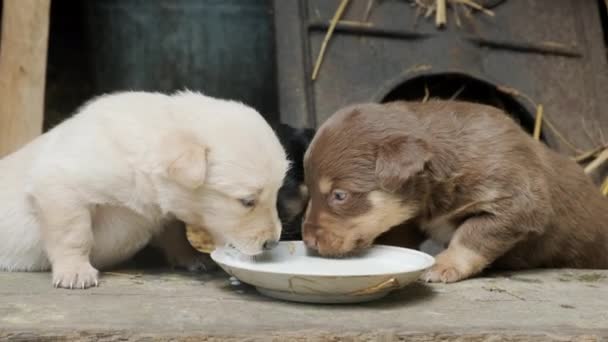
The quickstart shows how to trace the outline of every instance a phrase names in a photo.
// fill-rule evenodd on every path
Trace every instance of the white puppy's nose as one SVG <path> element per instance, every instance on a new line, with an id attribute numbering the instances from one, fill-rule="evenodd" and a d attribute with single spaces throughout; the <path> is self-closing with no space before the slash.
<path id="1" fill-rule="evenodd" d="M 270 250 L 274 248 L 278 245 L 279 242 L 280 241 L 271 239 L 272 240 L 266 240 L 263 244 L 263 246 L 262 246 L 264 250 Z"/>

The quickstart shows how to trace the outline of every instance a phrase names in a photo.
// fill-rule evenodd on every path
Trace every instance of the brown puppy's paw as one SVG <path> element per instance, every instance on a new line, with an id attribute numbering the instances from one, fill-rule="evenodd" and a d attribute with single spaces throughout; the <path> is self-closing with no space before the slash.
<path id="1" fill-rule="evenodd" d="M 437 255 L 435 265 L 420 278 L 427 282 L 435 282 L 452 283 L 472 277 L 482 271 L 489 263 L 487 259 L 471 249 L 467 248 L 456 242 L 452 242 L 448 248 Z"/>
<path id="2" fill-rule="evenodd" d="M 448 264 L 449 265 L 441 264 L 435 264 L 431 269 L 426 272 L 421 276 L 421 280 L 426 282 L 430 282 L 437 283 L 435 282 L 451 283 L 459 281 L 464 279 L 467 277 L 462 276 L 460 272 L 453 266 Z"/>
<path id="3" fill-rule="evenodd" d="M 76 289 L 86 289 L 93 286 L 98 287 L 98 270 L 91 266 L 87 261 L 86 263 L 74 264 L 67 264 L 55 266 L 53 268 L 53 286 L 57 288 Z"/>

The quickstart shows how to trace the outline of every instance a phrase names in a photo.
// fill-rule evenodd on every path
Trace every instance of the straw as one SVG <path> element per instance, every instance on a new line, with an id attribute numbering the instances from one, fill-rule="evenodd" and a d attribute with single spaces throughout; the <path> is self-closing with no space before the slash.
<path id="1" fill-rule="evenodd" d="M 577 153 L 583 152 L 578 148 L 564 136 L 548 118 L 544 117 L 543 122 L 552 130 L 554 134 L 568 146 L 572 150 Z M 534 100 L 529 96 L 521 92 L 514 88 L 505 86 L 496 86 L 496 89 L 506 94 L 514 96 L 523 98 L 531 104 L 538 109 L 538 106 Z"/>
<path id="2" fill-rule="evenodd" d="M 602 145 L 585 152 L 576 156 L 574 159 L 577 163 L 581 163 L 585 162 L 590 159 L 593 158 L 597 157 L 598 154 L 608 147 L 607 145 Z"/>
<path id="3" fill-rule="evenodd" d="M 435 22 L 437 27 L 443 27 L 446 25 L 447 21 L 447 5 L 446 0 L 437 0 L 436 3 L 436 15 Z"/>
<path id="4" fill-rule="evenodd" d="M 450 0 L 451 2 L 463 4 L 482 12 L 487 15 L 493 17 L 495 16 L 494 12 L 485 8 L 479 4 L 473 1 L 469 0 Z"/>
<path id="5" fill-rule="evenodd" d="M 459 28 L 461 25 L 460 19 L 457 12 L 457 7 L 461 6 L 467 9 L 467 17 L 470 17 L 470 9 L 477 10 L 491 17 L 495 16 L 494 12 L 471 0 L 434 0 L 430 1 L 416 0 L 414 2 L 417 7 L 416 15 L 416 19 L 420 16 L 421 10 L 425 10 L 424 17 L 428 18 L 435 12 L 435 23 L 438 28 L 442 28 L 446 26 L 447 22 L 447 9 L 449 4 L 452 8 L 456 19 L 456 24 Z M 365 19 L 369 15 L 366 9 L 366 14 Z M 367 6 L 371 6 L 371 2 Z"/>
<path id="6" fill-rule="evenodd" d="M 426 103 L 429 99 L 430 95 L 430 92 L 426 83 L 425 84 L 424 89 L 425 95 L 422 101 L 422 103 Z"/>
<path id="7" fill-rule="evenodd" d="M 327 46 L 330 39 L 338 22 L 342 16 L 350 0 L 342 0 L 332 19 L 331 24 L 328 30 L 322 43 L 320 51 L 316 61 L 312 75 L 312 81 L 316 80 L 324 57 Z"/>
<path id="8" fill-rule="evenodd" d="M 537 108 L 533 136 L 535 140 L 540 140 L 543 118 L 543 106 L 538 104 Z"/>
<path id="9" fill-rule="evenodd" d="M 584 171 L 586 174 L 590 174 L 598 168 L 608 160 L 608 148 L 606 148 L 600 153 L 596 159 L 595 159 L 585 167 Z"/>
<path id="10" fill-rule="evenodd" d="M 602 184 L 601 188 L 601 192 L 604 196 L 608 196 L 608 176 L 607 176 Z"/>
<path id="11" fill-rule="evenodd" d="M 369 19 L 371 12 L 372 9 L 374 5 L 374 0 L 368 0 L 367 6 L 364 13 L 362 22 L 363 21 L 367 22 Z"/>

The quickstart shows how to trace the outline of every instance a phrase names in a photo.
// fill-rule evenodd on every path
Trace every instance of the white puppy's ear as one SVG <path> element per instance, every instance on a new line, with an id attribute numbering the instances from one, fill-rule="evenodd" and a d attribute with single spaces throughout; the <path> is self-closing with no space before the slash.
<path id="1" fill-rule="evenodd" d="M 207 151 L 205 147 L 193 137 L 186 134 L 179 133 L 165 138 L 161 146 L 163 167 L 164 167 L 168 178 L 189 189 L 195 189 L 203 185 L 205 181 L 207 157 Z"/>

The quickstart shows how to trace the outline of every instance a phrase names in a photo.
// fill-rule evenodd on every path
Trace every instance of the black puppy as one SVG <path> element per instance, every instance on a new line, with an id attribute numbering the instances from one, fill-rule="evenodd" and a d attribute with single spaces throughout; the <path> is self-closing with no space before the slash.
<path id="1" fill-rule="evenodd" d="M 292 127 L 286 124 L 276 124 L 274 129 L 292 164 L 284 180 L 283 186 L 280 188 L 277 201 L 278 214 L 283 226 L 282 231 L 281 240 L 301 240 L 301 220 L 308 201 L 308 192 L 304 182 L 303 157 L 315 133 L 314 129 L 302 129 Z"/>

